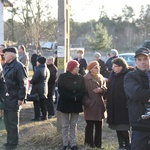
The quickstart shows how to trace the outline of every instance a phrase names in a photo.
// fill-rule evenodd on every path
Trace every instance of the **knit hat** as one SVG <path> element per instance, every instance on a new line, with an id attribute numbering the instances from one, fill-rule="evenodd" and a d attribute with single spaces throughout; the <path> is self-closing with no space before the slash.
<path id="1" fill-rule="evenodd" d="M 67 70 L 70 72 L 76 67 L 78 66 L 79 68 L 79 64 L 78 61 L 74 60 L 70 60 L 67 65 Z"/>
<path id="2" fill-rule="evenodd" d="M 99 63 L 96 61 L 92 61 L 88 64 L 87 69 L 90 71 L 94 66 L 98 65 L 99 67 Z"/>
<path id="3" fill-rule="evenodd" d="M 95 52 L 94 57 L 99 58 L 101 57 L 101 54 L 99 52 Z"/>
<path id="4" fill-rule="evenodd" d="M 46 58 L 42 56 L 40 57 L 38 57 L 37 60 L 40 64 L 42 64 L 46 63 Z"/>

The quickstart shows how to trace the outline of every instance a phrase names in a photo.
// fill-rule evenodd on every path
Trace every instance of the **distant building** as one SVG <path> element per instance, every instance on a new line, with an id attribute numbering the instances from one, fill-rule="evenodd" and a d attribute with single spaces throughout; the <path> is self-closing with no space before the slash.
<path id="1" fill-rule="evenodd" d="M 7 0 L 0 0 L 0 44 L 3 44 L 4 42 L 4 25 L 3 12 L 3 7 L 11 7 L 14 5 L 12 3 Z"/>

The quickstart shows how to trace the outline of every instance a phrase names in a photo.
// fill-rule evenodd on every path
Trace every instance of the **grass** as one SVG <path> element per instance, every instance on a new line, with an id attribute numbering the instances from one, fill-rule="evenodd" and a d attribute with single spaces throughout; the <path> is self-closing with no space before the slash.
<path id="1" fill-rule="evenodd" d="M 32 122 L 30 121 L 33 116 L 33 106 L 31 102 L 27 102 L 27 104 L 24 104 L 22 110 L 20 114 L 20 138 L 19 145 L 17 150 L 60 150 L 62 146 L 62 137 L 61 132 L 57 132 L 57 119 L 55 118 L 50 119 L 45 121 L 37 122 Z M 103 131 L 102 133 L 103 137 L 102 139 L 103 147 L 107 150 L 116 150 L 118 146 L 117 144 L 117 140 L 115 131 L 111 130 L 108 128 L 106 123 L 104 123 Z M 83 113 L 81 113 L 78 121 L 77 132 L 77 144 L 80 149 L 81 150 L 99 150 L 97 149 L 92 149 L 86 146 L 84 146 L 84 136 L 85 122 L 83 118 Z M 0 150 L 2 150 L 5 148 L 1 145 L 6 142 L 6 132 L 4 126 L 3 120 L 0 120 Z"/>

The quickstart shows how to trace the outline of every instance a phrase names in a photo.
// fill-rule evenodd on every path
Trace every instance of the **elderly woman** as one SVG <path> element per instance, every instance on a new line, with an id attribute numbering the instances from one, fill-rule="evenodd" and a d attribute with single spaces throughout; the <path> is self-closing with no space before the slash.
<path id="1" fill-rule="evenodd" d="M 100 70 L 99 71 L 100 67 L 99 64 L 97 61 L 93 61 L 88 64 L 87 68 L 89 71 L 85 76 L 84 78 L 85 80 L 86 94 L 83 101 L 84 109 L 84 119 L 86 120 L 85 137 L 85 144 L 89 145 L 90 147 L 94 147 L 101 148 L 102 143 L 101 145 L 102 127 L 102 121 L 104 118 L 104 113 L 105 111 L 103 99 L 103 95 L 106 91 L 106 84 L 101 74 L 99 74 Z M 93 133 L 95 133 L 95 137 L 93 139 Z M 93 131 L 94 127 L 95 125 L 95 131 Z"/>
<path id="2" fill-rule="evenodd" d="M 72 150 L 78 150 L 77 146 L 76 145 L 76 136 L 75 131 L 79 113 L 83 111 L 82 106 L 82 98 L 84 97 L 85 93 L 85 87 L 84 80 L 83 76 L 82 76 L 78 74 L 79 70 L 79 64 L 76 60 L 72 60 L 68 62 L 67 67 L 67 72 L 62 74 L 60 74 L 58 81 L 58 91 L 60 96 L 59 98 L 57 110 L 61 112 L 62 122 L 62 132 L 63 142 L 63 146 L 62 150 L 66 150 L 68 146 L 68 131 L 70 127 L 70 145 Z"/>
<path id="3" fill-rule="evenodd" d="M 50 75 L 50 73 L 47 67 L 46 62 L 46 58 L 42 56 L 37 58 L 37 68 L 36 66 L 34 74 L 30 82 L 32 85 L 31 95 L 32 94 L 33 94 L 37 93 L 39 96 L 40 101 L 39 99 L 39 101 L 37 100 L 38 101 L 33 101 L 34 107 L 34 118 L 31 120 L 34 121 L 47 120 L 46 103 L 48 91 L 48 82 Z M 40 110 L 42 113 L 42 119 L 40 116 Z"/>
<path id="4" fill-rule="evenodd" d="M 119 150 L 126 149 L 130 149 L 130 138 L 129 132 L 130 128 L 129 125 L 128 110 L 127 105 L 127 101 L 125 93 L 123 83 L 124 85 L 124 76 L 131 70 L 133 70 L 133 68 L 129 68 L 126 62 L 123 58 L 119 57 L 121 58 L 117 58 L 112 61 L 112 67 L 113 71 L 112 71 L 108 80 L 108 84 L 107 103 L 107 115 L 108 115 L 107 119 L 107 123 L 108 123 L 110 128 L 114 130 L 116 130 L 118 139 L 119 146 Z"/>

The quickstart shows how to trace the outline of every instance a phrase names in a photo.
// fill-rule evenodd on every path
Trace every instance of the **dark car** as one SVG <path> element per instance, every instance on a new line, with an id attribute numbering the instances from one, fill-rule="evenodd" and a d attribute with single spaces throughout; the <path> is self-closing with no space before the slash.
<path id="1" fill-rule="evenodd" d="M 146 47 L 146 48 L 150 49 L 150 40 L 145 40 L 143 44 L 142 43 L 142 47 Z"/>

